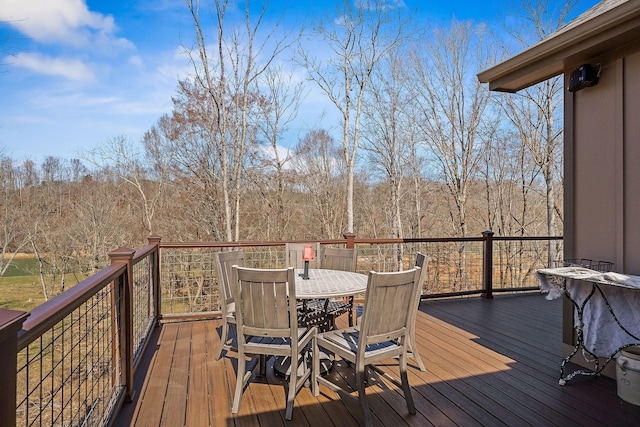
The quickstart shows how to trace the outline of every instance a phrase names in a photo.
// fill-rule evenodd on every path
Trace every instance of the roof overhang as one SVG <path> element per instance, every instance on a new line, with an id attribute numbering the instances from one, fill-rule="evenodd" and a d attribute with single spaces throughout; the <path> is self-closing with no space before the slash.
<path id="1" fill-rule="evenodd" d="M 618 57 L 632 47 L 640 45 L 640 2 L 633 0 L 618 3 L 606 11 L 598 10 L 598 6 L 609 2 L 604 2 L 579 17 L 545 39 L 517 55 L 478 74 L 478 78 L 481 83 L 488 83 L 491 91 L 515 92 L 563 73 L 564 71 L 594 60 L 602 62 L 610 58 Z"/>

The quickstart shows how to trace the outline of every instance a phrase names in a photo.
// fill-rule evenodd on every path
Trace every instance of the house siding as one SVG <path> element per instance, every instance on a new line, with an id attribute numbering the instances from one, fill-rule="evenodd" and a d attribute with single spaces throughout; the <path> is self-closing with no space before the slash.
<path id="1" fill-rule="evenodd" d="M 625 142 L 624 151 L 625 179 L 624 193 L 625 207 L 625 240 L 623 260 L 625 270 L 631 274 L 640 275 L 640 52 L 625 58 L 624 77 L 624 138 Z"/>
<path id="2" fill-rule="evenodd" d="M 598 85 L 575 92 L 565 92 L 565 219 L 564 230 L 566 258 L 586 258 L 614 262 L 613 271 L 640 276 L 640 44 L 634 53 L 628 53 L 619 58 L 608 60 L 603 64 Z M 563 353 L 567 355 L 575 342 L 573 322 L 573 307 L 566 303 L 563 321 Z M 572 70 L 566 69 L 565 74 L 565 84 Z M 616 373 L 608 370 L 604 373 L 613 377 Z M 598 63 L 599 58 L 593 58 L 590 63 Z M 577 357 L 575 363 L 584 364 Z"/>
<path id="3" fill-rule="evenodd" d="M 640 157 L 640 53 L 635 53 L 603 65 L 598 85 L 574 93 L 566 92 L 568 107 L 565 112 L 565 123 L 567 130 L 565 137 L 565 158 L 568 166 L 565 172 L 566 207 L 571 206 L 565 224 L 566 258 L 586 258 L 613 262 L 615 271 L 640 275 L 640 165 L 638 161 Z"/>

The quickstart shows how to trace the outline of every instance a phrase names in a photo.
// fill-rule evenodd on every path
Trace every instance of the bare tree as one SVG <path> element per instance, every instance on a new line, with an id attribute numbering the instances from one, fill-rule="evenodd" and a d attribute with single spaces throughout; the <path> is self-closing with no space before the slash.
<path id="1" fill-rule="evenodd" d="M 544 200 L 540 196 L 541 190 L 540 183 L 541 171 L 533 161 L 529 151 L 522 142 L 519 135 L 510 128 L 504 132 L 497 134 L 486 152 L 481 174 L 484 178 L 487 224 L 489 229 L 502 236 L 515 236 L 538 235 L 539 217 L 544 214 Z M 521 241 L 501 241 L 496 243 L 500 248 L 496 253 L 500 258 L 495 273 L 500 275 L 500 282 L 506 287 L 520 286 L 532 272 L 522 268 L 528 263 L 524 260 L 531 256 L 532 244 Z"/>
<path id="2" fill-rule="evenodd" d="M 20 186 L 25 188 L 37 185 L 39 182 L 39 176 L 37 170 L 37 165 L 33 160 L 27 159 L 24 160 L 20 169 Z"/>
<path id="3" fill-rule="evenodd" d="M 303 82 L 293 83 L 293 73 L 285 73 L 281 65 L 266 70 L 262 79 L 256 82 L 255 92 L 261 94 L 257 104 L 256 125 L 258 132 L 258 137 L 264 139 L 266 143 L 265 151 L 260 151 L 258 156 L 260 172 L 256 178 L 260 183 L 265 201 L 268 205 L 269 217 L 274 218 L 275 227 L 269 227 L 269 239 L 284 239 L 288 221 L 285 206 L 285 193 L 287 189 L 285 183 L 286 168 L 292 157 L 291 151 L 283 146 L 282 139 L 289 126 L 297 116 L 300 103 L 305 93 Z M 275 172 L 275 179 L 271 178 Z M 275 200 L 270 199 L 275 196 Z"/>
<path id="4" fill-rule="evenodd" d="M 392 237 L 403 238 L 404 234 L 402 222 L 402 199 L 407 190 L 403 190 L 403 183 L 411 168 L 412 157 L 415 153 L 415 141 L 413 129 L 414 125 L 411 121 L 407 111 L 413 108 L 411 104 L 411 96 L 406 85 L 408 81 L 405 72 L 406 65 L 400 54 L 395 53 L 390 55 L 376 71 L 376 78 L 372 81 L 371 94 L 364 106 L 363 125 L 363 143 L 362 147 L 367 154 L 368 162 L 374 172 L 379 173 L 385 181 L 389 183 L 391 189 Z"/>
<path id="5" fill-rule="evenodd" d="M 413 52 L 413 84 L 415 104 L 419 114 L 415 118 L 415 123 L 424 135 L 425 149 L 446 193 L 453 234 L 463 237 L 467 237 L 470 217 L 468 217 L 469 199 L 472 195 L 483 153 L 490 143 L 497 124 L 495 118 L 487 110 L 490 98 L 488 89 L 480 85 L 475 75 L 489 59 L 482 41 L 482 29 L 473 27 L 471 23 L 462 23 L 454 20 L 448 30 L 437 29 L 426 48 Z M 461 242 L 458 247 L 457 274 L 452 286 L 463 290 L 468 284 L 465 242 Z"/>
<path id="6" fill-rule="evenodd" d="M 416 127 L 412 125 L 411 132 L 408 136 L 411 140 L 409 147 L 410 149 L 408 171 L 413 187 L 413 215 L 409 215 L 414 218 L 410 223 L 411 232 L 410 237 L 423 237 L 428 228 L 423 227 L 424 209 L 429 205 L 426 201 L 425 192 L 425 181 L 423 178 L 423 171 L 425 167 L 426 160 L 419 147 L 419 139 Z"/>
<path id="7" fill-rule="evenodd" d="M 55 244 L 59 244 L 59 253 L 61 257 L 70 258 L 57 261 L 73 263 L 74 270 L 86 277 L 97 272 L 107 264 L 109 260 L 107 254 L 115 248 L 129 244 L 133 240 L 132 236 L 138 236 L 137 241 L 143 240 L 141 226 L 134 218 L 138 217 L 135 211 L 137 204 L 132 202 L 136 190 L 128 185 L 121 185 L 120 181 L 111 179 L 110 174 L 105 174 L 100 177 L 76 187 L 69 201 L 69 209 L 74 212 L 73 221 L 62 227 L 56 227 L 58 233 Z"/>
<path id="8" fill-rule="evenodd" d="M 320 223 L 320 229 L 318 234 L 330 238 L 341 238 L 347 220 L 344 215 L 346 202 L 345 182 L 346 178 L 346 168 L 335 139 L 325 129 L 316 129 L 307 133 L 297 145 L 295 151 L 295 156 L 292 163 L 297 174 L 296 180 L 308 195 L 305 199 L 307 210 L 313 212 L 313 216 L 307 219 Z"/>
<path id="9" fill-rule="evenodd" d="M 404 70 L 406 66 L 400 54 L 392 52 L 376 70 L 371 85 L 371 93 L 363 105 L 363 141 L 362 148 L 366 152 L 372 174 L 380 176 L 384 182 L 388 183 L 390 195 L 390 206 L 391 238 L 405 238 L 403 226 L 403 202 L 410 189 L 404 189 L 404 182 L 410 170 L 411 155 L 415 154 L 413 124 L 407 114 L 408 110 L 413 108 L 410 103 L 411 96 L 406 86 L 407 80 Z M 397 245 L 397 268 L 402 268 L 403 256 L 403 245 Z"/>
<path id="10" fill-rule="evenodd" d="M 17 173 L 10 158 L 4 156 L 0 153 L 0 251 L 0 276 L 3 276 L 11 265 L 18 253 L 28 244 L 28 240 L 27 236 L 24 232 L 24 217 L 21 206 L 18 192 Z"/>
<path id="11" fill-rule="evenodd" d="M 193 209 L 192 221 L 196 224 L 197 235 L 218 240 L 227 240 L 228 223 L 222 194 L 220 157 L 215 150 L 216 145 L 213 141 L 216 131 L 212 129 L 213 121 L 209 103 L 205 102 L 207 96 L 201 88 L 188 81 L 180 81 L 177 95 L 173 98 L 174 108 L 172 114 L 162 116 L 143 139 L 146 152 L 151 155 L 171 173 L 173 185 L 179 187 L 190 201 Z"/>
<path id="12" fill-rule="evenodd" d="M 563 85 L 561 77 L 555 77 L 523 90 L 516 94 L 501 95 L 506 114 L 519 135 L 522 142 L 528 149 L 535 163 L 541 170 L 546 192 L 546 209 L 547 235 L 552 236 L 556 235 L 557 201 L 557 186 L 561 184 L 562 157 L 561 159 L 563 129 L 562 124 L 562 97 Z M 518 43 L 519 50 L 544 38 L 562 26 L 576 5 L 576 1 L 570 0 L 564 1 L 559 9 L 552 6 L 551 0 L 523 0 L 522 5 L 523 15 L 517 21 L 518 25 L 508 31 Z M 551 247 L 554 243 L 549 240 L 549 266 L 555 255 Z"/>
<path id="13" fill-rule="evenodd" d="M 143 223 L 145 228 L 149 234 L 154 234 L 154 215 L 167 182 L 167 173 L 162 163 L 156 161 L 151 157 L 152 151 L 148 150 L 144 153 L 136 148 L 134 144 L 123 136 L 112 138 L 104 144 L 98 146 L 88 154 L 87 160 L 101 169 L 113 171 L 119 179 L 131 186 L 139 196 L 142 203 Z"/>
<path id="14" fill-rule="evenodd" d="M 44 160 L 41 166 L 42 172 L 42 178 L 43 182 L 51 183 L 57 181 L 61 181 L 64 176 L 63 163 L 64 163 L 62 158 L 51 156 L 47 156 Z"/>
<path id="15" fill-rule="evenodd" d="M 319 37 L 331 53 L 329 58 L 314 57 L 304 45 L 298 49 L 300 61 L 306 68 L 310 79 L 315 82 L 339 112 L 342 125 L 342 152 L 347 170 L 347 231 L 353 232 L 354 223 L 354 176 L 357 150 L 359 142 L 363 103 L 372 78 L 373 71 L 389 52 L 408 38 L 400 9 L 391 5 L 388 0 L 375 0 L 368 2 L 354 2 L 343 0 L 338 7 L 337 18 L 328 17 L 313 30 L 315 36 Z"/>
<path id="16" fill-rule="evenodd" d="M 24 232 L 27 238 L 28 248 L 37 262 L 36 271 L 32 272 L 40 282 L 45 300 L 66 289 L 69 273 L 76 274 L 76 283 L 104 267 L 107 262 L 107 253 L 114 248 L 131 241 L 130 236 L 137 234 L 129 219 L 131 215 L 126 203 L 132 196 L 128 193 L 124 193 L 116 182 L 94 182 L 87 180 L 80 183 L 70 182 L 58 182 L 26 188 L 17 194 L 20 200 L 21 214 L 30 219 L 24 223 Z"/>
<path id="17" fill-rule="evenodd" d="M 70 171 L 71 175 L 70 178 L 72 182 L 80 182 L 89 175 L 89 171 L 86 166 L 82 163 L 80 159 L 75 158 L 70 160 Z"/>
<path id="18" fill-rule="evenodd" d="M 266 12 L 266 6 L 254 17 L 251 13 L 251 2 L 245 2 L 241 24 L 227 32 L 231 25 L 229 15 L 233 12 L 228 0 L 213 0 L 214 16 L 216 20 L 215 51 L 211 56 L 200 13 L 200 2 L 196 0 L 185 0 L 193 19 L 196 41 L 196 49 L 186 49 L 194 69 L 194 81 L 204 92 L 209 123 L 205 130 L 211 134 L 205 137 L 208 145 L 200 154 L 202 163 L 212 164 L 205 156 L 217 156 L 216 171 L 220 184 L 224 206 L 225 236 L 227 240 L 238 240 L 240 231 L 240 203 L 243 187 L 242 175 L 245 161 L 251 145 L 253 134 L 249 124 L 252 105 L 256 100 L 252 88 L 256 81 L 269 67 L 276 57 L 293 43 L 288 34 L 280 33 L 277 24 L 265 33 L 261 33 Z"/>
<path id="19" fill-rule="evenodd" d="M 416 118 L 416 125 L 421 129 L 425 139 L 426 148 L 433 157 L 432 165 L 439 171 L 454 205 L 451 215 L 454 220 L 454 232 L 462 236 L 467 236 L 467 204 L 470 188 L 478 169 L 478 165 L 496 127 L 495 118 L 487 112 L 490 92 L 475 79 L 475 74 L 488 61 L 488 56 L 484 51 L 481 28 L 474 28 L 471 24 L 453 21 L 449 29 L 436 31 L 433 39 L 424 50 L 416 51 L 412 56 L 413 60 L 415 99 L 420 113 Z"/>

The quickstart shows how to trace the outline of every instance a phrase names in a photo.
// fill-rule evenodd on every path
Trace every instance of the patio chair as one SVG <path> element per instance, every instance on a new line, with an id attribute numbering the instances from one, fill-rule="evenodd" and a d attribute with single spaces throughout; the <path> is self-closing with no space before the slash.
<path id="1" fill-rule="evenodd" d="M 309 261 L 309 268 L 318 268 L 320 257 L 320 242 L 312 242 L 310 243 L 286 243 L 285 248 L 285 254 L 286 258 L 285 263 L 287 267 L 292 267 L 296 269 L 301 269 L 304 267 L 303 252 L 305 246 L 313 246 L 314 259 Z"/>
<path id="2" fill-rule="evenodd" d="M 408 349 L 408 356 L 414 359 L 422 372 L 426 372 L 426 368 L 419 354 L 415 337 L 415 323 L 418 310 L 415 310 L 413 318 L 410 323 L 410 327 Z M 419 251 L 416 255 L 416 259 L 414 265 L 416 267 L 420 267 L 421 270 L 420 281 L 417 292 L 418 293 L 416 305 L 419 307 L 422 288 L 426 274 L 426 268 L 424 268 L 424 264 L 427 257 Z M 361 324 L 361 315 L 357 319 L 357 323 Z"/>
<path id="3" fill-rule="evenodd" d="M 334 330 L 317 334 L 313 341 L 313 374 L 312 389 L 314 396 L 319 396 L 319 383 L 335 391 L 345 391 L 341 387 L 319 374 L 319 357 L 320 347 L 332 352 L 355 367 L 355 378 L 359 401 L 364 412 L 365 426 L 373 426 L 373 421 L 366 396 L 365 383 L 366 368 L 380 361 L 398 357 L 401 385 L 410 415 L 416 413 L 407 375 L 407 361 L 408 339 L 411 321 L 417 308 L 417 298 L 421 270 L 418 266 L 412 269 L 399 272 L 383 273 L 370 272 L 365 299 L 362 322 L 359 326 L 338 330 Z M 348 391 L 342 395 L 351 397 Z"/>
<path id="4" fill-rule="evenodd" d="M 323 269 L 337 270 L 354 272 L 356 271 L 357 253 L 355 248 L 325 248 L 321 255 L 320 266 Z M 353 302 L 353 295 L 340 301 L 326 299 L 324 303 L 324 309 L 326 314 L 331 317 L 331 325 L 335 328 L 335 318 L 345 313 L 348 313 L 348 323 L 350 327 L 354 325 Z"/>
<path id="5" fill-rule="evenodd" d="M 299 329 L 297 320 L 295 278 L 294 269 L 257 269 L 232 266 L 232 281 L 235 285 L 236 325 L 238 336 L 238 360 L 236 385 L 232 409 L 232 413 L 236 414 L 239 408 L 244 388 L 251 376 L 251 372 L 246 372 L 246 355 L 269 355 L 290 357 L 291 363 L 285 416 L 285 420 L 291 420 L 295 396 L 306 380 L 310 378 L 311 373 L 304 356 L 305 347 L 310 343 L 316 331 L 315 327 Z M 302 374 L 298 375 L 300 370 L 295 368 L 302 366 Z"/>
<path id="6" fill-rule="evenodd" d="M 320 262 L 321 247 L 319 242 L 310 242 L 306 243 L 285 243 L 285 263 L 287 267 L 292 267 L 295 269 L 304 269 L 304 263 L 303 254 L 305 246 L 312 246 L 314 255 L 314 259 L 309 261 L 309 268 L 314 269 L 319 268 Z M 299 318 L 304 319 L 304 323 L 308 325 L 314 325 L 318 326 L 322 329 L 327 329 L 329 323 L 331 319 L 325 316 L 325 311 L 322 302 L 313 300 L 315 301 L 304 301 L 298 303 Z"/>
<path id="7" fill-rule="evenodd" d="M 219 348 L 214 360 L 219 360 L 224 350 L 236 349 L 232 345 L 233 340 L 230 336 L 230 325 L 236 325 L 234 296 L 231 285 L 231 269 L 234 264 L 243 267 L 245 266 L 245 254 L 243 249 L 224 252 L 217 252 L 215 258 L 215 267 L 218 280 L 220 304 L 222 312 L 223 323 Z"/>
<path id="8" fill-rule="evenodd" d="M 421 371 L 426 372 L 425 366 L 420 357 L 415 337 L 415 324 L 418 310 L 416 308 L 413 318 L 410 323 L 409 342 L 409 357 L 412 357 L 416 362 Z M 417 298 L 416 307 L 419 307 L 422 288 L 426 274 L 426 269 L 424 266 L 426 260 L 426 256 L 419 252 L 416 254 L 416 258 L 414 266 L 420 267 L 421 271 L 418 289 L 417 292 Z"/>

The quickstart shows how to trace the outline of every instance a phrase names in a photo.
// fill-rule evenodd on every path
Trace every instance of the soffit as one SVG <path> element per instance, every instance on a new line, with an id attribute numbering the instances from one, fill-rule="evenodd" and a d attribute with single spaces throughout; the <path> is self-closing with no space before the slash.
<path id="1" fill-rule="evenodd" d="M 489 83 L 490 90 L 509 92 L 514 92 L 563 73 L 566 70 L 592 60 L 605 61 L 640 46 L 640 0 L 605 0 L 587 11 L 545 39 L 517 55 L 478 74 L 478 78 L 481 83 Z"/>

